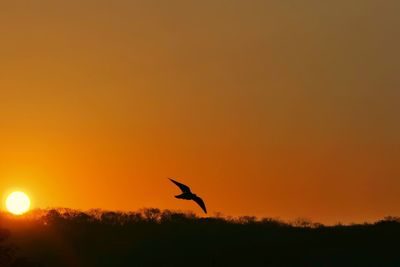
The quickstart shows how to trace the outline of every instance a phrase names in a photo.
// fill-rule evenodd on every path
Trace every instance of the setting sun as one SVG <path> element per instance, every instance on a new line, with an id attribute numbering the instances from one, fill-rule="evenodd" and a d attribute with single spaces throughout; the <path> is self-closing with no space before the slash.
<path id="1" fill-rule="evenodd" d="M 23 192 L 18 191 L 12 193 L 7 197 L 6 202 L 6 207 L 9 212 L 15 215 L 21 215 L 28 211 L 30 207 L 30 200 L 28 196 L 28 195 Z"/>

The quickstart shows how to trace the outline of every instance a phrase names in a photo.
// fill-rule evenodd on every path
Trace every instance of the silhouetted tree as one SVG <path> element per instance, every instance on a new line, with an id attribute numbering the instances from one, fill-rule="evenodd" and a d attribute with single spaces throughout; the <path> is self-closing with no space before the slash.
<path id="1" fill-rule="evenodd" d="M 47 267 L 92 266 L 209 266 L 257 266 L 284 267 L 288 266 L 315 267 L 323 266 L 330 267 L 370 266 L 395 267 L 400 266 L 400 257 L 398 253 L 398 240 L 400 240 L 400 220 L 396 217 L 387 217 L 375 223 L 327 226 L 300 219 L 289 223 L 270 218 L 258 219 L 252 216 L 245 216 L 237 218 L 213 217 L 199 218 L 194 214 L 155 209 L 145 209 L 138 212 L 118 212 L 95 210 L 84 212 L 67 209 L 56 209 L 41 213 L 27 224 L 21 220 L 10 222 L 12 233 L 23 229 L 23 233 L 16 242 L 16 246 L 24 246 L 24 250 L 31 258 Z M 0 245 L 0 262 L 0 267 L 21 267 L 34 266 L 27 259 L 15 258 L 14 250 Z M 7 231 L 1 231 L 0 236 L 0 244 L 8 236 Z"/>
<path id="2" fill-rule="evenodd" d="M 154 208 L 148 208 L 143 210 L 144 219 L 149 222 L 156 222 L 160 219 L 161 213 L 160 209 Z"/>
<path id="3" fill-rule="evenodd" d="M 0 229 L 0 266 L 11 266 L 12 261 L 13 259 L 12 252 L 11 248 L 7 247 L 3 244 L 6 239 L 8 238 L 9 234 L 8 230 Z"/>
<path id="4" fill-rule="evenodd" d="M 40 266 L 33 263 L 29 260 L 27 258 L 17 257 L 15 255 L 15 249 L 12 248 L 3 244 L 5 240 L 9 237 L 9 231 L 2 229 L 0 229 L 0 266 L 3 267 L 33 267 Z"/>

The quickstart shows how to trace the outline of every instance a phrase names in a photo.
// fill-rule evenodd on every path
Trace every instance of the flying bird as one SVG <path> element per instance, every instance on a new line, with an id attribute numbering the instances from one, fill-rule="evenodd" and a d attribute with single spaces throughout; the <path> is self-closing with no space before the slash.
<path id="1" fill-rule="evenodd" d="M 195 194 L 192 193 L 189 187 L 170 178 L 169 179 L 169 180 L 179 187 L 182 192 L 182 194 L 178 195 L 175 196 L 175 198 L 187 200 L 192 200 L 196 202 L 202 209 L 207 215 L 207 212 L 205 204 L 203 200 Z"/>

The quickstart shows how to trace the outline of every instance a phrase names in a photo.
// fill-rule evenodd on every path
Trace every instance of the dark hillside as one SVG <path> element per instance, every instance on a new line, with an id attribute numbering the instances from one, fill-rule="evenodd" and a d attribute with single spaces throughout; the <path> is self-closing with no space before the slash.
<path id="1" fill-rule="evenodd" d="M 14 219 L 4 214 L 1 217 L 2 226 L 11 230 L 11 242 L 18 247 L 18 253 L 46 266 L 195 266 L 319 266 L 352 266 L 400 266 L 400 221 L 395 218 L 388 218 L 372 224 L 327 227 L 319 224 L 304 223 L 296 226 L 270 219 L 259 220 L 249 217 L 228 220 L 220 218 L 198 218 L 194 215 L 149 209 L 139 212 L 127 213 L 92 211 L 86 213 L 62 209 L 34 213 L 22 219 Z"/>

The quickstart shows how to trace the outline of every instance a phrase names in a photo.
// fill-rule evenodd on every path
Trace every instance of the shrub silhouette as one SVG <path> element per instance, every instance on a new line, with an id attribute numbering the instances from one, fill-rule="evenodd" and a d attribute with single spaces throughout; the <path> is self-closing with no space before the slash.
<path id="1" fill-rule="evenodd" d="M 8 230 L 0 229 L 0 266 L 3 267 L 34 267 L 39 265 L 34 264 L 27 259 L 28 258 L 16 257 L 15 254 L 15 249 L 9 246 L 7 246 L 3 244 L 6 239 L 9 238 L 10 234 Z"/>
<path id="2" fill-rule="evenodd" d="M 12 253 L 11 248 L 7 247 L 4 244 L 3 246 L 4 241 L 8 238 L 9 234 L 8 230 L 0 229 L 0 266 L 11 266 L 12 260 Z"/>
<path id="3" fill-rule="evenodd" d="M 180 266 L 313 266 L 379 266 L 396 267 L 400 266 L 398 243 L 400 239 L 400 219 L 393 217 L 388 217 L 371 224 L 362 224 L 327 226 L 300 219 L 291 224 L 269 218 L 259 219 L 253 217 L 225 218 L 219 217 L 199 218 L 193 214 L 153 209 L 146 209 L 136 212 L 114 212 L 95 210 L 84 212 L 66 209 L 47 210 L 29 214 L 24 220 L 2 219 L 5 225 L 12 230 L 11 240 L 19 246 L 26 256 L 45 266 Z"/>

